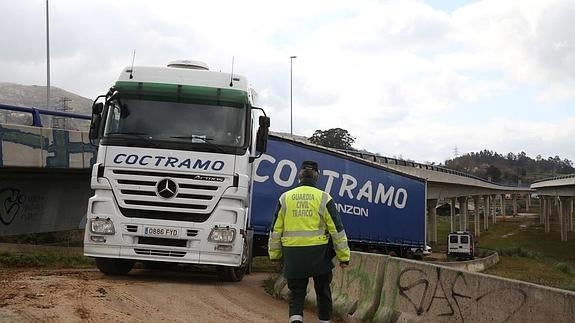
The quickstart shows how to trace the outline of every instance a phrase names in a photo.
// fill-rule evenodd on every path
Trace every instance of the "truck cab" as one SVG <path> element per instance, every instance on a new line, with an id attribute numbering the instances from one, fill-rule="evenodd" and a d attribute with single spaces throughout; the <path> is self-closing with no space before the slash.
<path id="1" fill-rule="evenodd" d="M 147 263 L 178 263 L 216 266 L 222 280 L 237 281 L 242 279 L 250 260 L 252 232 L 250 221 L 253 161 L 266 151 L 269 117 L 259 114 L 259 128 L 255 126 L 256 117 L 262 110 L 253 105 L 253 95 L 245 77 L 236 74 L 211 72 L 205 63 L 189 61 L 176 61 L 165 67 L 126 67 L 108 93 L 97 98 L 94 103 L 89 138 L 99 146 L 97 160 L 92 169 L 91 185 L 95 195 L 89 200 L 84 243 L 84 255 L 95 258 L 98 268 L 106 274 L 127 274 L 136 261 Z"/>

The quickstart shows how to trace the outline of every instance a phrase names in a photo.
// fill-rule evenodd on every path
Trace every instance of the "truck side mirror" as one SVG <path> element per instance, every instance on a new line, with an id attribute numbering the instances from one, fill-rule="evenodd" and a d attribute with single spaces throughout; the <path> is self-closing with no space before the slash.
<path id="1" fill-rule="evenodd" d="M 103 110 L 103 103 L 99 102 L 98 103 L 94 103 L 92 107 L 92 114 L 101 114 Z"/>
<path id="2" fill-rule="evenodd" d="M 90 127 L 89 132 L 89 138 L 91 141 L 95 140 L 99 138 L 99 133 L 102 117 L 101 112 L 102 114 L 104 104 L 100 102 L 99 103 L 95 103 L 92 107 L 92 115 Z"/>
<path id="3" fill-rule="evenodd" d="M 267 150 L 267 143 L 269 131 L 270 122 L 270 118 L 266 116 L 259 116 L 259 127 L 257 132 L 256 143 L 256 151 L 260 153 L 265 153 Z"/>

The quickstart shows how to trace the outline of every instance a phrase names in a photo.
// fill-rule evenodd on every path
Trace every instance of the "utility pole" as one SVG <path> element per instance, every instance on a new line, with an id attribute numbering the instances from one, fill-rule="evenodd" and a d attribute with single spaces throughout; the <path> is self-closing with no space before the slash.
<path id="1" fill-rule="evenodd" d="M 49 0 L 46 0 L 46 39 L 47 61 L 47 91 L 46 104 L 46 108 L 49 109 L 50 103 L 50 55 L 49 34 Z"/>
<path id="2" fill-rule="evenodd" d="M 293 135 L 293 87 L 293 69 L 292 67 L 293 63 L 293 59 L 297 58 L 297 56 L 290 56 L 290 133 L 293 138 Z"/>

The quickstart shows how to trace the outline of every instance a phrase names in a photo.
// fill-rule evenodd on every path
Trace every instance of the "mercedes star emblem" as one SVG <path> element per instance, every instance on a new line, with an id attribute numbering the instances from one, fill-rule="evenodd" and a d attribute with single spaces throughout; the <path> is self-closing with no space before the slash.
<path id="1" fill-rule="evenodd" d="M 162 179 L 157 183 L 156 188 L 157 195 L 163 198 L 167 199 L 172 198 L 176 196 L 178 187 L 175 181 L 174 181 L 170 179 Z"/>

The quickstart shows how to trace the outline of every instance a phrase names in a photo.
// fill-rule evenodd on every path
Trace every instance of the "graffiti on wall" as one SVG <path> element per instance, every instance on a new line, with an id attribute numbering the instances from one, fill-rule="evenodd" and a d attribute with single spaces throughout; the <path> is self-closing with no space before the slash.
<path id="1" fill-rule="evenodd" d="M 0 189 L 0 222 L 5 225 L 9 225 L 13 222 L 16 217 L 20 212 L 26 199 L 19 189 L 9 188 Z"/>
<path id="2" fill-rule="evenodd" d="M 366 300 L 379 299 L 380 294 L 383 281 L 381 275 L 373 273 L 374 269 L 379 268 L 379 262 L 376 258 L 358 254 L 355 254 L 353 258 L 353 265 L 342 271 L 338 278 L 333 281 L 332 286 L 334 293 L 334 305 L 339 311 L 343 311 L 348 314 L 354 314 L 359 305 L 362 300 Z M 378 307 L 373 307 L 371 312 L 363 314 L 368 315 L 372 315 Z"/>
<path id="3" fill-rule="evenodd" d="M 13 187 L 2 187 L 0 190 L 0 228 L 3 226 L 7 227 L 11 226 L 24 227 L 39 225 L 47 204 L 47 196 L 35 191 L 26 192 L 29 190 Z"/>
<path id="4" fill-rule="evenodd" d="M 94 165 L 97 155 L 97 147 L 87 143 L 70 140 L 70 131 L 59 129 L 50 129 L 52 138 L 51 141 L 40 133 L 30 132 L 24 130 L 31 127 L 22 126 L 22 129 L 4 127 L 0 124 L 0 167 L 4 166 L 4 154 L 3 143 L 8 142 L 23 145 L 30 148 L 37 149 L 42 149 L 48 152 L 45 164 L 47 168 L 66 168 L 70 167 L 70 154 L 90 154 L 90 165 Z"/>
<path id="5" fill-rule="evenodd" d="M 399 295 L 403 297 L 418 316 L 433 315 L 444 317 L 451 317 L 451 319 L 463 322 L 470 321 L 484 308 L 489 308 L 489 304 L 496 304 L 499 311 L 485 311 L 484 315 L 498 315 L 495 321 L 506 322 L 525 305 L 528 296 L 523 290 L 513 287 L 506 287 L 490 289 L 483 291 L 480 285 L 473 285 L 468 282 L 467 274 L 460 272 L 455 272 L 455 278 L 446 279 L 446 277 L 442 277 L 442 269 L 438 267 L 429 272 L 415 267 L 409 267 L 402 270 L 397 279 L 397 287 Z"/>

